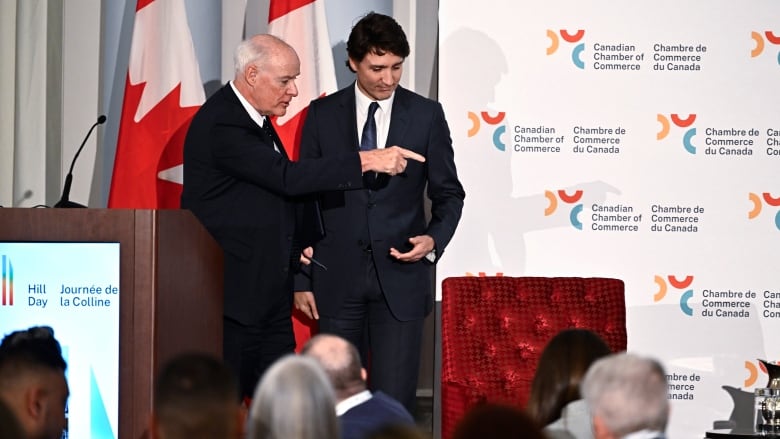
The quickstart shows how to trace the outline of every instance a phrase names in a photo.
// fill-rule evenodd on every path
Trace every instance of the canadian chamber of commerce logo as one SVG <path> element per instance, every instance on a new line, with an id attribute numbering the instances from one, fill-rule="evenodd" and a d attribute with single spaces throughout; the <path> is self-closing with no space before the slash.
<path id="1" fill-rule="evenodd" d="M 577 190 L 571 195 L 567 194 L 564 190 L 552 191 L 546 189 L 545 196 L 548 200 L 548 204 L 544 211 L 544 216 L 548 217 L 554 214 L 558 208 L 559 200 L 564 203 L 572 206 L 569 215 L 570 222 L 573 227 L 581 231 L 583 226 L 579 218 L 579 214 L 583 211 L 583 204 L 578 202 L 582 199 L 583 194 L 583 190 Z"/>
<path id="2" fill-rule="evenodd" d="M 766 41 L 775 46 L 780 45 L 780 37 L 775 35 L 772 31 L 763 31 L 763 38 L 761 32 L 752 31 L 751 36 L 755 43 L 755 47 L 751 51 L 751 58 L 755 58 L 761 55 L 764 51 L 766 45 L 765 41 Z M 780 51 L 778 51 L 776 55 L 776 61 L 780 66 Z"/>
<path id="3" fill-rule="evenodd" d="M 13 266 L 9 257 L 5 255 L 1 255 L 0 260 L 2 264 L 0 281 L 2 285 L 0 285 L 1 291 L 0 306 L 12 306 L 14 302 L 13 273 Z"/>
<path id="4" fill-rule="evenodd" d="M 763 203 L 765 203 L 769 206 L 774 207 L 780 206 L 780 197 L 773 197 L 769 192 L 765 192 L 760 196 L 751 192 L 749 194 L 749 198 L 753 205 L 752 209 L 748 213 L 748 218 L 752 220 L 758 217 L 761 213 L 763 209 Z M 774 223 L 777 229 L 780 230 L 780 208 L 775 213 Z"/>
<path id="5" fill-rule="evenodd" d="M 581 41 L 585 34 L 585 30 L 581 29 L 571 34 L 568 30 L 562 29 L 557 33 L 553 30 L 547 29 L 547 36 L 550 40 L 550 46 L 547 47 L 546 52 L 548 56 L 552 55 L 557 52 L 560 45 L 560 39 L 562 39 L 566 42 L 575 45 L 571 53 L 571 60 L 576 67 L 580 69 L 585 69 L 585 64 L 581 57 L 586 45 Z"/>
<path id="6" fill-rule="evenodd" d="M 505 142 L 500 138 L 506 131 L 506 126 L 502 123 L 505 118 L 505 112 L 498 112 L 495 116 L 491 116 L 487 111 L 483 111 L 478 114 L 469 110 L 468 115 L 472 125 L 467 133 L 469 137 L 473 137 L 481 131 L 482 121 L 489 126 L 495 127 L 492 134 L 492 141 L 495 148 L 502 152 L 506 150 Z"/>
<path id="7" fill-rule="evenodd" d="M 765 365 L 759 362 L 748 361 L 746 360 L 744 364 L 745 368 L 748 372 L 748 376 L 744 382 L 744 387 L 750 387 L 756 384 L 758 380 L 759 376 L 759 371 L 764 375 L 768 375 L 767 369 Z M 780 362 L 776 362 L 773 364 L 780 364 Z"/>
<path id="8" fill-rule="evenodd" d="M 692 126 L 696 118 L 696 114 L 690 114 L 685 118 L 680 117 L 678 114 L 671 114 L 667 119 L 667 116 L 662 114 L 657 114 L 657 120 L 661 125 L 661 129 L 657 134 L 657 140 L 659 141 L 667 137 L 671 129 L 670 119 L 675 126 L 682 128 L 689 128 L 684 132 L 682 143 L 685 150 L 691 154 L 696 154 L 696 148 L 693 142 L 693 138 L 696 134 L 696 128 Z"/>
<path id="9" fill-rule="evenodd" d="M 658 287 L 658 291 L 653 296 L 654 302 L 659 302 L 665 298 L 670 286 L 679 292 L 683 292 L 680 296 L 679 303 L 680 308 L 685 315 L 692 316 L 693 314 L 693 310 L 689 303 L 694 293 L 693 289 L 689 288 L 695 278 L 691 275 L 686 276 L 682 281 L 675 276 L 669 275 L 665 277 L 657 275 L 655 275 L 654 280 Z"/>

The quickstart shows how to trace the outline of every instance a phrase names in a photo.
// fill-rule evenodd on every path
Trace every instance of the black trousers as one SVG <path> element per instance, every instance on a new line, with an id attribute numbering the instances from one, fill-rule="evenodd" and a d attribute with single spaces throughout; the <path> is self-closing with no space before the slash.
<path id="1" fill-rule="evenodd" d="M 389 308 L 378 279 L 371 254 L 367 252 L 362 265 L 357 272 L 355 282 L 360 282 L 359 292 L 352 297 L 348 297 L 336 317 L 320 315 L 318 332 L 338 335 L 352 342 L 360 352 L 364 367 L 368 370 L 369 388 L 374 391 L 381 391 L 398 400 L 414 415 L 416 408 L 416 392 L 420 366 L 421 348 L 424 319 L 401 321 L 394 316 Z"/>
<path id="2" fill-rule="evenodd" d="M 292 294 L 285 300 L 281 300 L 265 315 L 269 316 L 257 325 L 244 325 L 228 317 L 224 317 L 223 342 L 223 355 L 225 363 L 231 368 L 239 383 L 239 394 L 241 399 L 253 397 L 255 389 L 264 372 L 271 364 L 284 355 L 294 352 L 295 342 L 291 318 Z"/>

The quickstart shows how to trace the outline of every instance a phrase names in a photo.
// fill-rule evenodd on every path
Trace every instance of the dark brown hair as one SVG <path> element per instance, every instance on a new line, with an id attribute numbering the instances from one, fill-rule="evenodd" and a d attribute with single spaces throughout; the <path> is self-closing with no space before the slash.
<path id="1" fill-rule="evenodd" d="M 452 439 L 478 439 L 489 438 L 493 439 L 512 438 L 537 439 L 545 439 L 545 435 L 527 413 L 518 408 L 505 405 L 490 403 L 481 403 L 471 408 L 458 423 L 455 428 Z"/>
<path id="2" fill-rule="evenodd" d="M 589 330 L 572 328 L 561 331 L 549 341 L 541 355 L 535 372 L 527 405 L 527 410 L 531 417 L 542 427 L 560 418 L 562 410 L 567 404 L 581 398 L 579 387 L 582 380 L 589 367 L 594 361 L 611 353 L 610 348 L 597 334 Z"/>
<path id="3" fill-rule="evenodd" d="M 369 53 L 375 53 L 381 56 L 388 52 L 405 59 L 409 54 L 410 48 L 406 36 L 402 28 L 391 16 L 370 12 L 358 21 L 352 29 L 347 42 L 347 51 L 348 57 L 356 62 L 360 62 Z M 351 68 L 347 59 L 347 66 Z"/>

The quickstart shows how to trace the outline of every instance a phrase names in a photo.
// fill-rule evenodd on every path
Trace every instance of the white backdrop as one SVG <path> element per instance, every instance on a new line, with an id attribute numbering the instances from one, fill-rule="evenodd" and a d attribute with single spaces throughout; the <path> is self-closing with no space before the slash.
<path id="1" fill-rule="evenodd" d="M 780 280 L 773 266 L 780 252 L 780 190 L 777 173 L 780 156 L 780 37 L 780 3 L 770 0 L 735 2 L 725 0 L 636 2 L 585 1 L 527 2 L 491 0 L 476 8 L 469 2 L 442 2 L 440 6 L 440 94 L 452 131 L 458 169 L 467 192 L 463 220 L 438 269 L 438 277 L 473 275 L 620 277 L 626 283 L 629 350 L 659 357 L 670 375 L 672 406 L 671 437 L 700 437 L 714 425 L 750 423 L 753 389 L 766 385 L 767 377 L 756 359 L 780 359 L 780 346 L 770 340 L 780 327 Z"/>

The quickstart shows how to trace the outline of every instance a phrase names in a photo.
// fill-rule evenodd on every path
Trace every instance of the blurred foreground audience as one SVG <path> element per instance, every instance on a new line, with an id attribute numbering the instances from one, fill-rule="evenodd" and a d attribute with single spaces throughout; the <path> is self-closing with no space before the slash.
<path id="1" fill-rule="evenodd" d="M 547 439 L 542 431 L 526 412 L 514 407 L 491 403 L 483 403 L 472 407 L 456 425 L 452 439 L 515 439 L 519 438 L 528 439 Z"/>
<path id="2" fill-rule="evenodd" d="M 595 439 L 664 439 L 669 416 L 670 408 L 667 396 L 667 383 L 663 367 L 656 360 L 626 353 L 612 355 L 599 360 L 592 365 L 583 381 L 581 391 L 591 411 Z"/>
<path id="3" fill-rule="evenodd" d="M 210 355 L 198 353 L 186 353 L 177 356 L 165 364 L 157 380 L 154 392 L 154 406 L 150 424 L 151 439 L 236 439 L 242 437 L 243 418 L 239 403 L 238 384 L 230 369 L 220 360 Z"/>
<path id="4" fill-rule="evenodd" d="M 586 329 L 572 329 L 562 330 L 548 342 L 540 357 L 532 383 L 527 408 L 529 415 L 544 429 L 547 436 L 553 439 L 593 439 L 590 415 L 587 405 L 580 395 L 580 384 L 588 369 L 596 360 L 611 354 L 610 348 L 596 333 Z"/>
<path id="5" fill-rule="evenodd" d="M 65 376 L 66 362 L 62 356 L 60 344 L 55 338 L 53 329 L 44 325 L 10 333 L 0 342 L 0 398 L 14 415 L 26 439 L 59 439 L 67 427 L 65 413 L 69 390 Z M 3 425 L 4 434 L 6 429 Z"/>
<path id="6" fill-rule="evenodd" d="M 24 438 L 21 426 L 15 415 L 7 404 L 0 398 L 0 439 L 15 439 Z"/>
<path id="7" fill-rule="evenodd" d="M 373 431 L 365 437 L 368 439 L 431 439 L 430 435 L 423 432 L 416 425 L 396 424 L 389 424 Z"/>
<path id="8" fill-rule="evenodd" d="M 303 347 L 302 354 L 316 359 L 327 374 L 336 394 L 336 412 L 339 417 L 341 429 L 341 438 L 346 439 L 365 439 L 369 433 L 388 425 L 405 425 L 411 427 L 415 425 L 413 418 L 401 403 L 380 391 L 372 392 L 366 388 L 367 373 L 361 362 L 359 353 L 355 346 L 345 339 L 335 335 L 321 334 L 313 337 Z"/>
<path id="9" fill-rule="evenodd" d="M 247 439 L 339 439 L 339 426 L 335 411 L 335 395 L 326 374 L 314 359 L 292 354 L 283 357 L 273 364 L 264 374 L 256 389 L 250 409 L 249 420 L 247 424 Z"/>

